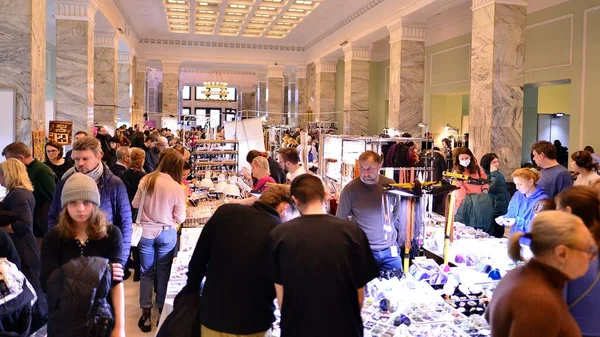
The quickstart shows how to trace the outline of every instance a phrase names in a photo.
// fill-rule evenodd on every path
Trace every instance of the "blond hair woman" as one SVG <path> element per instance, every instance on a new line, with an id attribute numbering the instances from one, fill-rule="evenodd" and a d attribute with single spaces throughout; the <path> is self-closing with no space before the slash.
<path id="1" fill-rule="evenodd" d="M 21 259 L 21 269 L 38 294 L 43 294 L 40 281 L 40 253 L 33 232 L 33 215 L 35 203 L 32 184 L 28 176 L 25 165 L 20 161 L 13 158 L 6 161 L 0 165 L 0 184 L 6 188 L 7 194 L 1 204 L 5 215 L 0 223 L 0 228 L 9 234 Z M 45 324 L 47 313 L 47 305 L 44 296 L 39 296 L 34 308 L 32 326 L 32 331 L 36 330 Z"/>
<path id="2" fill-rule="evenodd" d="M 534 257 L 523 265 L 512 270 L 503 278 L 494 292 L 494 296 L 485 316 L 491 326 L 493 337 L 526 336 L 562 337 L 581 336 L 579 327 L 569 312 L 569 308 L 563 297 L 563 290 L 567 281 L 576 279 L 584 275 L 588 269 L 590 260 L 596 259 L 598 249 L 590 232 L 579 217 L 564 212 L 554 211 L 546 211 L 537 215 L 534 219 L 529 233 L 517 232 L 510 238 L 508 250 L 509 256 L 515 261 L 523 261 L 520 238 L 530 239 L 530 247 Z"/>
<path id="3" fill-rule="evenodd" d="M 267 158 L 260 156 L 253 158 L 251 165 L 252 169 L 251 173 L 253 177 L 257 179 L 257 181 L 252 189 L 256 191 L 262 192 L 268 188 L 268 183 L 275 183 L 275 180 L 270 176 L 270 172 L 269 163 Z"/>

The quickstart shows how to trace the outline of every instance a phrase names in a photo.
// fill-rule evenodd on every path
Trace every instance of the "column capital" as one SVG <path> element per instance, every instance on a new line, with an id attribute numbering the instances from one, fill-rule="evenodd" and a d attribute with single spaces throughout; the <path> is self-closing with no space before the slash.
<path id="1" fill-rule="evenodd" d="M 129 51 L 119 51 L 118 54 L 118 63 L 121 64 L 127 64 L 132 65 L 133 61 L 133 56 L 131 52 Z"/>
<path id="2" fill-rule="evenodd" d="M 333 60 L 319 59 L 314 62 L 315 64 L 316 73 L 335 73 L 337 70 L 337 61 Z"/>
<path id="3" fill-rule="evenodd" d="M 491 4 L 504 4 L 522 6 L 527 6 L 528 2 L 528 0 L 472 0 L 472 10 L 474 11 L 481 8 Z"/>
<path id="4" fill-rule="evenodd" d="M 162 64 L 162 68 L 163 74 L 179 74 L 179 62 L 167 62 L 163 61 Z"/>
<path id="5" fill-rule="evenodd" d="M 303 78 L 305 79 L 306 77 L 307 67 L 305 66 L 297 66 L 296 69 L 296 78 L 298 79 Z"/>
<path id="6" fill-rule="evenodd" d="M 145 73 L 146 71 L 146 64 L 147 60 L 145 59 L 140 58 L 136 58 L 136 72 L 141 72 Z"/>
<path id="7" fill-rule="evenodd" d="M 53 16 L 57 19 L 70 20 L 84 21 L 88 21 L 94 24 L 95 15 L 98 9 L 98 5 L 96 0 L 54 0 L 56 7 L 56 14 Z"/>
<path id="8" fill-rule="evenodd" d="M 397 22 L 389 25 L 387 27 L 390 34 L 390 44 L 401 40 L 422 41 L 426 40 L 425 39 L 425 33 L 427 25 L 425 23 L 415 22 L 410 22 L 401 20 Z"/>
<path id="9" fill-rule="evenodd" d="M 268 65 L 267 68 L 267 77 L 270 78 L 281 78 L 284 76 L 284 72 L 285 66 L 281 65 Z"/>
<path id="10" fill-rule="evenodd" d="M 354 60 L 361 61 L 370 61 L 371 57 L 371 53 L 373 46 L 372 44 L 366 45 L 358 45 L 350 43 L 342 47 L 345 55 L 345 60 L 346 62 Z"/>
<path id="11" fill-rule="evenodd" d="M 267 73 L 265 72 L 258 72 L 257 74 L 257 78 L 259 83 L 262 82 L 266 82 L 267 80 Z"/>
<path id="12" fill-rule="evenodd" d="M 94 46 L 97 47 L 113 48 L 118 49 L 118 34 L 114 31 L 99 31 L 94 33 Z"/>

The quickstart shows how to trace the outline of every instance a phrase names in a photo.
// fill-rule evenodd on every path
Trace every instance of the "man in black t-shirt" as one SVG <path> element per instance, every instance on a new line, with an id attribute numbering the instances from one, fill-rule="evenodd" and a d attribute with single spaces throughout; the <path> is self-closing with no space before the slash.
<path id="1" fill-rule="evenodd" d="M 292 182 L 291 189 L 292 198 L 303 216 L 276 227 L 271 233 L 269 239 L 269 274 L 275 285 L 279 305 L 281 309 L 281 337 L 330 336 L 357 337 L 363 336 L 363 328 L 360 312 L 364 298 L 364 286 L 378 275 L 378 270 L 367 239 L 363 231 L 356 224 L 326 214 L 324 210 L 324 188 L 319 178 L 308 173 L 298 177 Z"/>
<path id="2" fill-rule="evenodd" d="M 210 337 L 229 335 L 258 337 L 270 336 L 272 324 L 275 320 L 274 311 L 275 290 L 266 272 L 265 265 L 268 258 L 268 235 L 279 223 L 288 219 L 293 213 L 289 189 L 281 186 L 271 186 L 264 191 L 259 200 L 251 206 L 228 204 L 219 207 L 203 229 L 190 262 L 187 283 L 179 294 L 200 293 L 200 284 L 205 276 L 206 280 L 202 293 L 201 308 L 201 336 Z M 172 336 L 178 335 L 172 330 Z"/>

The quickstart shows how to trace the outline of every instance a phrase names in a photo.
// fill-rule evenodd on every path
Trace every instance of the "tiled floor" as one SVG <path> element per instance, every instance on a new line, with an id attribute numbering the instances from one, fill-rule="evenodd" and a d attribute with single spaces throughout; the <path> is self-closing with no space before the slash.
<path id="1" fill-rule="evenodd" d="M 141 310 L 139 304 L 139 294 L 140 282 L 133 282 L 133 277 L 131 277 L 126 281 L 124 282 L 125 296 L 125 311 L 126 337 L 144 337 L 155 336 L 156 332 L 156 322 L 158 318 L 158 310 L 153 307 L 152 316 L 152 323 L 153 321 L 152 331 L 148 333 L 144 333 L 138 328 L 137 324 L 141 314 Z"/>

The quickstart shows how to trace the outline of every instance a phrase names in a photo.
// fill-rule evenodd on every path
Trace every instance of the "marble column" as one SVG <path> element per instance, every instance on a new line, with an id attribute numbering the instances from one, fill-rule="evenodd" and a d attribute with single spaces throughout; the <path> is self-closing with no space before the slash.
<path id="1" fill-rule="evenodd" d="M 315 98 L 315 110 L 314 112 L 315 116 L 314 120 L 324 122 L 335 122 L 335 113 L 336 77 L 337 61 L 333 60 L 328 60 L 320 59 L 315 62 L 316 71 Z"/>
<path id="2" fill-rule="evenodd" d="M 288 124 L 296 126 L 298 125 L 298 115 L 297 92 L 297 79 L 295 73 L 290 73 L 288 81 L 288 120 Z"/>
<path id="3" fill-rule="evenodd" d="M 284 66 L 277 65 L 268 66 L 267 77 L 267 125 L 279 125 L 287 123 L 284 113 Z"/>
<path id="4" fill-rule="evenodd" d="M 42 144 L 45 127 L 45 85 L 46 63 L 46 0 L 25 1 L 21 0 L 0 0 L 0 59 L 0 87 L 7 87 L 15 90 L 15 140 L 23 142 L 31 146 L 41 133 Z M 36 133 L 36 139 L 32 140 L 32 132 Z"/>
<path id="5" fill-rule="evenodd" d="M 306 66 L 298 66 L 296 70 L 296 96 L 298 116 L 298 127 L 303 128 L 307 128 L 308 117 L 307 112 L 309 97 L 308 98 L 307 80 L 306 76 L 307 71 Z"/>
<path id="6" fill-rule="evenodd" d="M 244 118 L 251 118 L 256 116 L 255 109 L 256 111 L 256 94 L 257 86 L 241 86 L 241 108 L 242 112 L 241 116 Z"/>
<path id="7" fill-rule="evenodd" d="M 109 130 L 114 130 L 117 122 L 118 104 L 118 37 L 116 32 L 95 32 L 94 39 L 94 123 L 98 126 L 104 126 L 109 128 Z"/>
<path id="8" fill-rule="evenodd" d="M 267 73 L 257 73 L 258 81 L 258 85 L 257 104 L 258 116 L 262 117 L 266 116 L 265 114 L 267 110 Z"/>
<path id="9" fill-rule="evenodd" d="M 420 23 L 402 21 L 388 26 L 390 34 L 390 62 L 389 95 L 389 106 L 387 122 L 387 127 L 410 133 L 413 137 L 418 137 L 422 134 L 418 124 L 423 118 L 423 113 L 425 70 L 425 45 L 424 38 L 426 26 Z"/>
<path id="10" fill-rule="evenodd" d="M 485 153 L 494 152 L 500 158 L 502 171 L 506 174 L 519 167 L 521 163 L 522 135 L 523 122 L 525 37 L 527 0 L 473 0 L 472 42 L 471 49 L 470 122 L 470 147 L 476 158 L 481 158 Z"/>
<path id="11" fill-rule="evenodd" d="M 72 121 L 74 132 L 83 130 L 92 132 L 94 117 L 94 17 L 98 7 L 95 0 L 54 0 L 56 5 L 56 121 Z"/>
<path id="12" fill-rule="evenodd" d="M 133 57 L 129 51 L 119 51 L 118 74 L 118 110 L 117 119 L 118 123 L 117 126 L 124 124 L 132 125 L 132 94 L 131 90 L 132 82 L 132 69 Z"/>
<path id="13" fill-rule="evenodd" d="M 137 123 L 139 125 L 144 123 L 144 116 L 146 109 L 146 60 L 141 58 L 136 57 L 134 58 L 135 70 L 135 78 L 133 88 L 133 96 L 132 119 L 132 124 L 134 127 Z"/>
<path id="14" fill-rule="evenodd" d="M 179 105 L 179 63 L 169 62 L 163 62 L 162 63 L 163 74 L 162 83 L 162 112 L 163 116 L 174 115 L 174 116 L 178 115 Z"/>
<path id="15" fill-rule="evenodd" d="M 343 49 L 345 56 L 344 91 L 344 113 L 343 117 L 344 125 L 343 134 L 363 136 L 368 135 L 369 99 L 369 65 L 372 46 L 363 46 L 348 44 Z"/>

